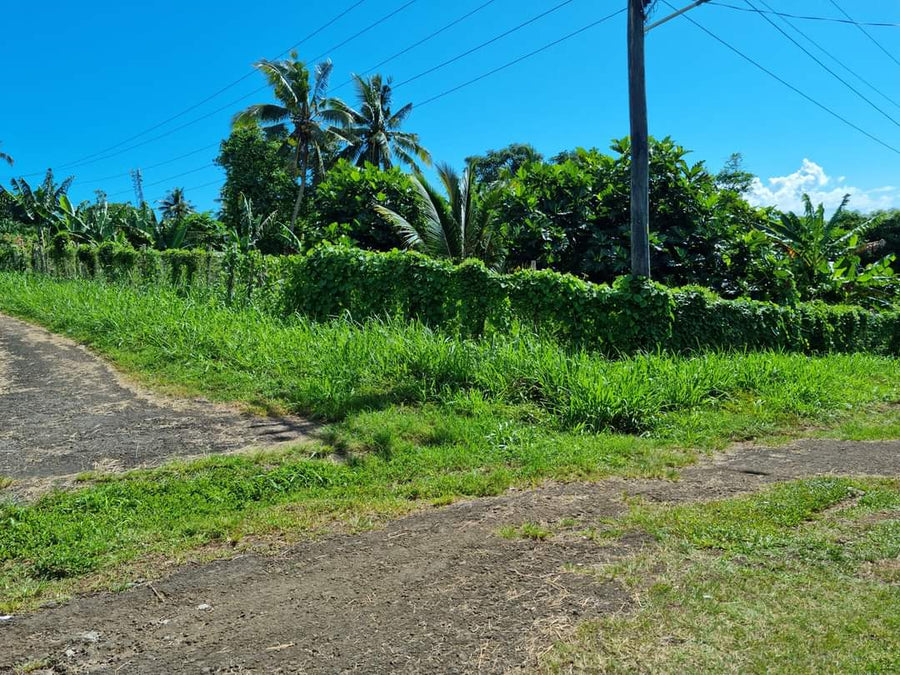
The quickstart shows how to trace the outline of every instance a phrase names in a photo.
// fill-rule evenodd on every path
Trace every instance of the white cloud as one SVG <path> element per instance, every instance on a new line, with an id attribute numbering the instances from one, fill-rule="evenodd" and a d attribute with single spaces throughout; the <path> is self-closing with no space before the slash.
<path id="1" fill-rule="evenodd" d="M 835 178 L 828 176 L 823 167 L 805 158 L 800 169 L 790 175 L 769 178 L 766 183 L 756 176 L 747 195 L 748 202 L 757 206 L 774 206 L 785 211 L 802 211 L 802 194 L 807 193 L 815 204 L 823 203 L 828 212 L 834 211 L 840 204 L 845 194 L 851 194 L 849 208 L 865 212 L 891 208 L 900 208 L 900 188 L 893 186 L 884 186 L 866 190 L 846 184 L 846 177 L 842 176 Z"/>

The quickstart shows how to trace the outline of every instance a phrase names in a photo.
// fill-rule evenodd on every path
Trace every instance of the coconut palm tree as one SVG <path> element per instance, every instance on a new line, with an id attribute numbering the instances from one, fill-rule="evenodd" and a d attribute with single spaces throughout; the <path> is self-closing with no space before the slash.
<path id="1" fill-rule="evenodd" d="M 435 257 L 448 258 L 456 262 L 469 258 L 478 258 L 493 267 L 499 267 L 504 259 L 497 219 L 497 205 L 501 195 L 497 188 L 480 189 L 475 179 L 476 171 L 471 161 L 461 176 L 448 164 L 438 164 L 437 170 L 440 181 L 446 193 L 446 198 L 420 174 L 412 179 L 417 194 L 418 218 L 406 217 L 378 204 L 374 207 L 381 216 L 396 227 L 408 248 L 419 250 Z"/>
<path id="2" fill-rule="evenodd" d="M 351 120 L 345 132 L 348 145 L 340 155 L 359 166 L 369 162 L 384 169 L 391 168 L 394 159 L 406 164 L 418 172 L 417 158 L 429 167 L 431 163 L 430 153 L 421 145 L 417 134 L 401 131 L 400 128 L 412 111 L 413 105 L 409 102 L 394 113 L 391 108 L 392 100 L 391 78 L 384 82 L 381 75 L 376 74 L 367 79 L 357 75 L 353 76 L 359 102 L 358 110 L 345 105 L 342 109 Z"/>
<path id="3" fill-rule="evenodd" d="M 310 81 L 310 74 L 304 63 L 297 60 L 295 52 L 290 59 L 278 61 L 262 60 L 253 65 L 267 77 L 278 103 L 255 104 L 236 115 L 233 122 L 235 126 L 259 123 L 270 138 L 286 138 L 291 150 L 289 169 L 296 180 L 299 176 L 300 184 L 289 227 L 293 231 L 304 196 L 310 170 L 315 169 L 320 176 L 324 171 L 326 150 L 333 145 L 335 139 L 344 140 L 336 126 L 347 126 L 350 121 L 342 102 L 325 96 L 329 78 L 333 68 L 329 60 L 315 66 L 312 85 Z"/>
<path id="4" fill-rule="evenodd" d="M 164 219 L 176 221 L 180 221 L 195 210 L 191 202 L 186 199 L 184 193 L 184 188 L 175 188 L 162 200 L 160 200 L 160 211 Z"/>
<path id="5" fill-rule="evenodd" d="M 9 155 L 0 150 L 0 161 L 6 161 L 11 167 L 14 163 L 13 158 Z M 2 142 L 0 142 L 0 146 L 2 146 Z"/>

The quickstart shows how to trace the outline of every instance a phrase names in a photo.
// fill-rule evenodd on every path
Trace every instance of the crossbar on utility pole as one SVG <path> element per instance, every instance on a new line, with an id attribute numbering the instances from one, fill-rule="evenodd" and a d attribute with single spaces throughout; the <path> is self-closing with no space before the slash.
<path id="1" fill-rule="evenodd" d="M 633 276 L 650 277 L 649 228 L 649 149 L 644 57 L 645 11 L 647 0 L 628 0 L 628 57 L 631 169 L 631 209 L 630 213 L 631 231 L 631 271 Z"/>
<path id="2" fill-rule="evenodd" d="M 645 28 L 645 33 L 681 15 L 698 6 L 699 6 L 711 0 L 696 0 L 696 1 L 681 9 L 653 23 Z"/>

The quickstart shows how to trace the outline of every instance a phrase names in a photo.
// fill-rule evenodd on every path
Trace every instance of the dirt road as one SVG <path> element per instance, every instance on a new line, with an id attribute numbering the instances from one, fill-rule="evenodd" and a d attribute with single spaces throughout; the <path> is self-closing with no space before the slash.
<path id="1" fill-rule="evenodd" d="M 719 498 L 759 489 L 768 483 L 821 473 L 900 475 L 900 442 L 864 443 L 807 440 L 785 448 L 744 450 L 722 455 L 684 471 L 678 482 L 613 479 L 594 484 L 555 485 L 423 511 L 364 534 L 336 535 L 298 545 L 276 557 L 248 555 L 225 561 L 184 567 L 165 579 L 116 594 L 97 594 L 0 622 L 0 672 L 11 672 L 18 663 L 41 661 L 43 673 L 424 673 L 509 672 L 527 668 L 557 639 L 584 619 L 628 608 L 628 597 L 619 586 L 571 570 L 621 558 L 654 543 L 636 534 L 600 544 L 578 534 L 579 528 L 624 512 L 626 496 L 668 502 Z M 5 426 L 7 405 L 13 404 L 13 435 L 4 430 L 0 445 L 5 455 L 25 454 L 2 460 L 15 471 L 68 469 L 112 456 L 125 467 L 146 461 L 143 450 L 162 443 L 153 460 L 179 451 L 181 435 L 198 444 L 228 437 L 224 430 L 250 428 L 242 417 L 200 416 L 162 406 L 111 379 L 110 371 L 84 351 L 21 324 L 3 318 L 0 338 L 7 388 L 1 393 Z M 530 522 L 554 523 L 565 519 L 579 522 L 566 533 L 544 542 L 499 537 L 499 527 Z M 87 407 L 91 409 L 91 423 L 75 422 Z M 172 424 L 155 435 L 157 417 Z M 138 442 L 129 438 L 133 424 L 141 429 Z M 35 461 L 27 461 L 32 439 L 36 441 Z M 75 424 L 71 442 L 66 440 L 67 423 Z M 209 434 L 203 424 L 219 425 Z M 34 391 L 15 394 L 24 385 Z M 69 375 L 71 363 L 81 370 Z"/>
<path id="2" fill-rule="evenodd" d="M 252 445 L 270 445 L 304 438 L 312 427 L 300 420 L 261 418 L 201 401 L 178 401 L 156 397 L 128 383 L 106 364 L 79 345 L 21 321 L 0 315 L 0 475 L 14 478 L 20 492 L 40 490 L 87 470 L 115 471 L 156 464 L 171 457 L 228 451 Z"/>

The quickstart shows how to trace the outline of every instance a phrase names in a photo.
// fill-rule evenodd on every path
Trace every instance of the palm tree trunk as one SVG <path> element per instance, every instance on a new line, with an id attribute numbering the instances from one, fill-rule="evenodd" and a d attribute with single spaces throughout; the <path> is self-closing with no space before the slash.
<path id="1" fill-rule="evenodd" d="M 295 229 L 295 225 L 305 193 L 308 169 L 308 146 L 305 145 L 302 155 L 302 164 L 300 167 L 300 184 L 291 219 L 290 230 L 293 233 Z M 300 149 L 299 144 L 295 158 L 299 159 Z M 297 167 L 297 163 L 295 160 L 295 171 Z"/>

